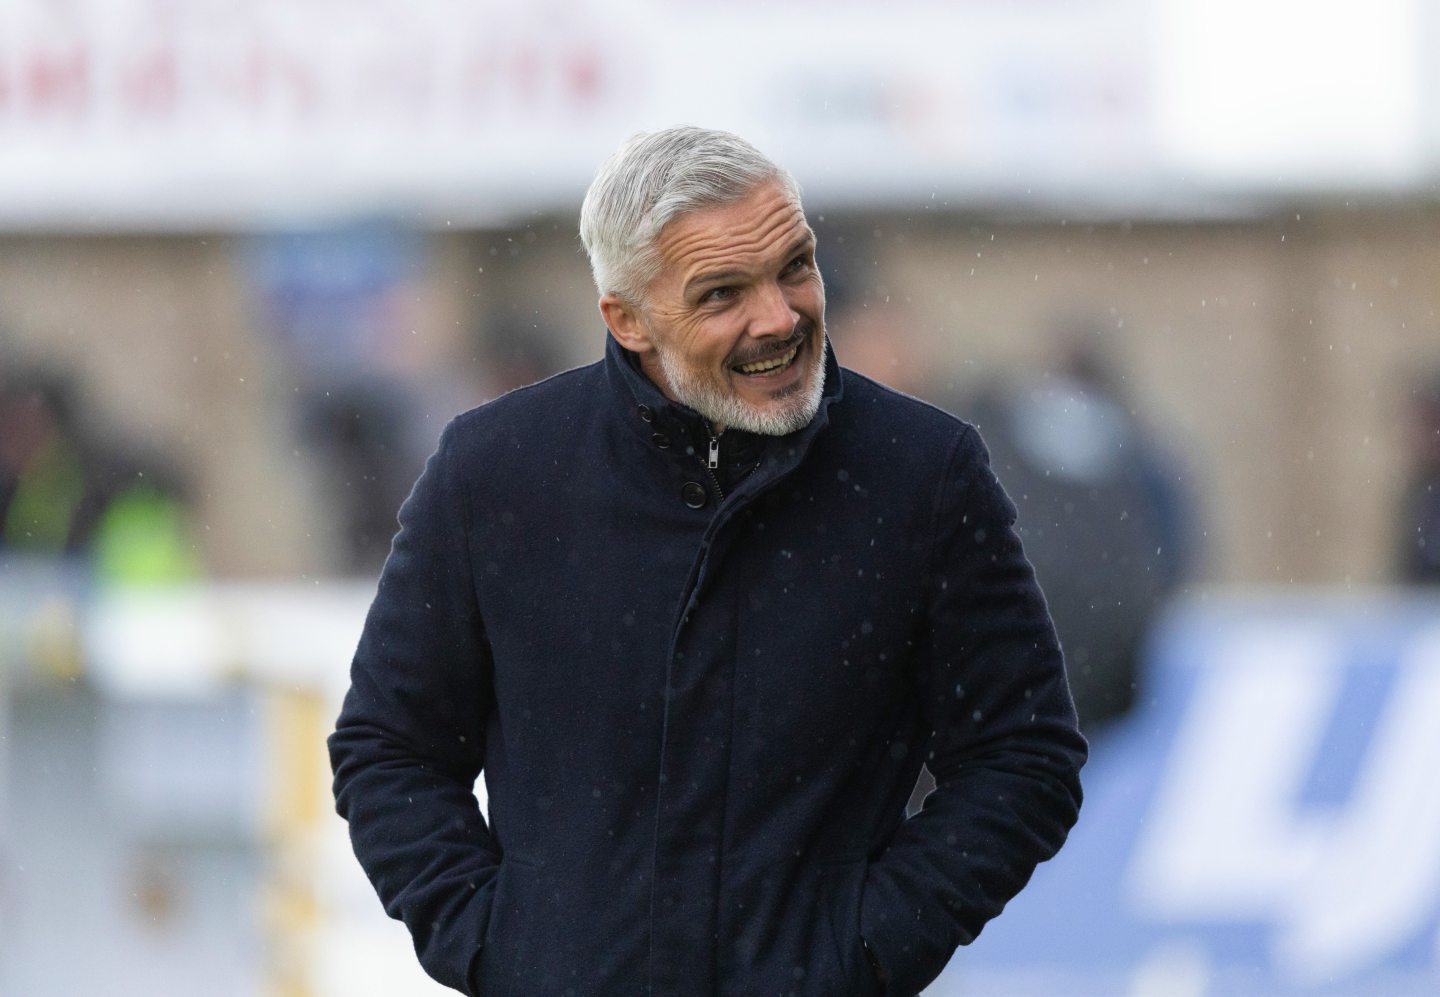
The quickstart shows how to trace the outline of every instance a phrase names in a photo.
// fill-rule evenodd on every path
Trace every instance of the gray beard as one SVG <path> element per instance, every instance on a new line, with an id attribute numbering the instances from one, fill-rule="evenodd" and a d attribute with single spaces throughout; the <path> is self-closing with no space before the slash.
<path id="1" fill-rule="evenodd" d="M 809 350 L 809 376 L 805 388 L 782 398 L 780 408 L 763 411 L 730 394 L 721 394 L 711 385 L 691 376 L 687 369 L 665 348 L 656 349 L 664 377 L 679 402 L 692 409 L 715 425 L 767 436 L 785 436 L 808 425 L 817 413 L 823 393 L 824 368 L 828 341 L 817 331 L 812 331 L 810 337 L 819 336 L 819 348 Z"/>

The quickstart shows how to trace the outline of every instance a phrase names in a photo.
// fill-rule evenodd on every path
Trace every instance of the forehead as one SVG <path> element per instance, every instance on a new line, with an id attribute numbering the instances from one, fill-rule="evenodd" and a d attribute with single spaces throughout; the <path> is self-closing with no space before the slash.
<path id="1" fill-rule="evenodd" d="M 678 277 L 684 281 L 710 270 L 754 267 L 776 262 L 773 258 L 789 252 L 796 243 L 813 237 L 800 205 L 778 181 L 761 185 L 738 201 L 684 213 L 673 218 L 662 230 L 656 244 L 663 263 L 665 276 Z"/>

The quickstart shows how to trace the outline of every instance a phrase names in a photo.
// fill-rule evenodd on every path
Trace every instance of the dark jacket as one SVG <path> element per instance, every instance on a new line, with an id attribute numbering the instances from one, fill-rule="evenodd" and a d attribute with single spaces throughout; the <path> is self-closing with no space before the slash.
<path id="1" fill-rule="evenodd" d="M 919 992 L 1059 847 L 1077 815 L 1084 752 L 1047 608 L 1011 528 L 1015 509 L 997 484 L 975 430 L 942 412 L 827 362 L 825 400 L 813 423 L 794 435 L 763 440 L 757 467 L 723 497 L 705 465 L 707 427 L 693 412 L 667 401 L 611 340 L 604 361 L 511 393 L 454 420 L 409 498 L 353 663 L 351 687 L 330 743 L 339 813 L 349 821 L 355 850 L 391 915 L 406 922 L 425 970 L 446 985 L 477 994 L 877 994 L 862 936 L 901 995 Z M 905 804 L 924 761 L 939 783 L 920 814 L 905 820 Z M 471 791 L 483 769 L 490 807 L 487 825 Z"/>

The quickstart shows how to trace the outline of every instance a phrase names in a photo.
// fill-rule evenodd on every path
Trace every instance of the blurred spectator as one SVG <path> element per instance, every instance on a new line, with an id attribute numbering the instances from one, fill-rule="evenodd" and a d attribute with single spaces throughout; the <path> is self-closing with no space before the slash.
<path id="1" fill-rule="evenodd" d="M 333 505 L 343 524 L 344 550 L 340 552 L 342 566 L 351 571 L 382 563 L 396 529 L 396 511 L 405 498 L 419 457 L 410 441 L 408 431 L 414 420 L 414 405 L 403 384 L 393 378 L 377 377 L 336 382 L 330 389 L 308 391 L 298 400 L 301 436 L 323 456 Z"/>
<path id="2" fill-rule="evenodd" d="M 0 383 L 0 552 L 45 556 L 88 556 L 101 581 L 117 583 L 172 581 L 196 577 L 199 566 L 186 524 L 186 514 L 174 476 L 154 462 L 127 455 L 112 441 L 103 441 L 84 431 L 75 390 L 70 381 L 51 372 L 10 372 Z"/>
<path id="3" fill-rule="evenodd" d="M 327 508 L 335 510 L 335 569 L 371 574 L 384 560 L 396 527 L 396 512 L 433 446 L 444 420 L 456 412 L 456 371 L 423 349 L 430 339 L 416 336 L 416 304 L 428 263 L 423 240 L 412 231 L 385 220 L 362 220 L 332 228 L 276 233 L 252 239 L 247 245 L 247 272 L 265 333 L 275 341 L 294 385 L 294 432 L 315 456 Z"/>
<path id="4" fill-rule="evenodd" d="M 1059 326 L 1054 370 L 1029 372 L 1013 379 L 995 378 L 969 402 L 944 387 L 945 372 L 926 362 L 915 341 L 913 320 L 903 307 L 859 301 L 839 310 L 829 322 L 840 362 L 891 386 L 926 399 L 975 423 L 992 454 L 992 467 L 1020 511 L 1016 526 L 1043 588 L 1066 655 L 1068 673 L 1083 728 L 1091 736 L 1126 713 L 1134 703 L 1141 676 L 1143 646 L 1152 618 L 1193 569 L 1195 534 L 1176 468 L 1134 415 L 1099 344 L 1099 330 L 1081 321 Z"/>
<path id="5" fill-rule="evenodd" d="M 1190 573 L 1193 555 L 1187 496 L 1182 493 L 1176 468 L 1133 414 L 1092 330 L 1081 328 L 1065 334 L 1056 370 L 989 387 L 964 414 L 975 421 L 991 451 L 994 470 L 1019 508 L 1018 530 L 1045 592 L 1066 656 L 1068 672 L 1083 728 L 1092 735 L 1127 712 L 1136 700 L 1146 634 L 1157 611 Z"/>
<path id="6" fill-rule="evenodd" d="M 1399 522 L 1401 540 L 1397 560 L 1397 576 L 1400 581 L 1409 584 L 1440 584 L 1440 371 L 1414 392 L 1411 452 L 1407 484 L 1403 496 Z"/>

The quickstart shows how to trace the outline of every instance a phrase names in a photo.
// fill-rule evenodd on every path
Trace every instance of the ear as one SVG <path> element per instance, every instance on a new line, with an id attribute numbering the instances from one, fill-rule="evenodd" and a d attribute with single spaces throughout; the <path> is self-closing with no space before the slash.
<path id="1" fill-rule="evenodd" d="M 599 298 L 599 309 L 605 323 L 611 334 L 623 348 L 639 354 L 648 353 L 654 349 L 648 330 L 641 318 L 638 308 L 613 293 L 608 293 Z"/>

